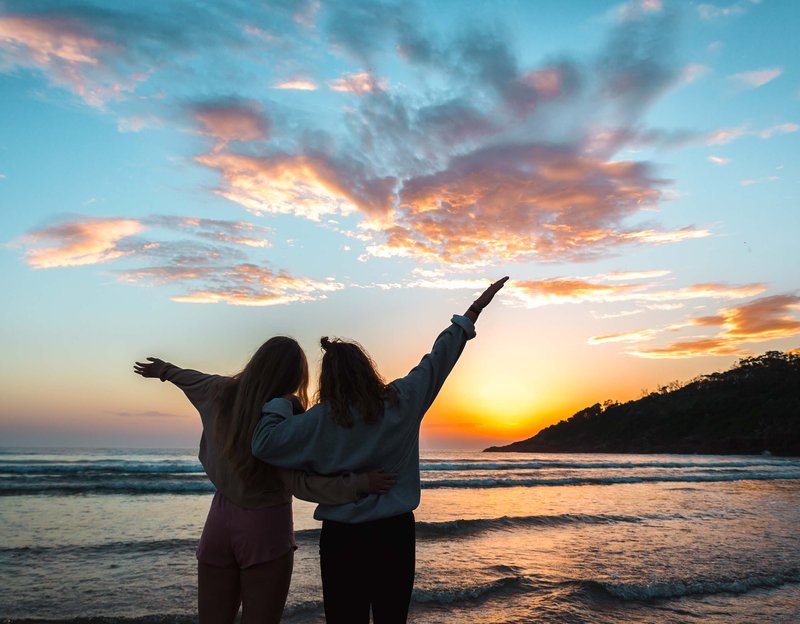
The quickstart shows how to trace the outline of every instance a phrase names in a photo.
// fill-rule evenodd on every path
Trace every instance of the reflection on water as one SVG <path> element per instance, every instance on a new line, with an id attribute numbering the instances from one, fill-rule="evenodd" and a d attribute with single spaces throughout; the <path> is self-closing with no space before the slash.
<path id="1" fill-rule="evenodd" d="M 415 622 L 786 622 L 800 619 L 800 460 L 749 457 L 582 455 L 499 455 L 468 452 L 424 453 L 423 482 L 427 485 L 418 512 L 417 580 L 412 611 Z M 210 493 L 194 493 L 183 486 L 204 480 L 192 451 L 15 453 L 0 452 L 0 616 L 14 620 L 32 617 L 59 619 L 101 615 L 116 618 L 144 618 L 158 614 L 183 622 L 194 613 L 194 550 L 210 501 Z M 316 542 L 319 524 L 312 519 L 313 504 L 295 502 L 295 524 L 299 545 L 286 622 L 323 622 Z M 462 487 L 435 487 L 445 481 Z M 152 493 L 137 487 L 146 482 Z"/>

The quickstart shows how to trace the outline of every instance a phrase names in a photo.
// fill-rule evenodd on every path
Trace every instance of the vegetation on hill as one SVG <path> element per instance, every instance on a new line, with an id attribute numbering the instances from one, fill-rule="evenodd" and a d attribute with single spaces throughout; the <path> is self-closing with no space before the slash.
<path id="1" fill-rule="evenodd" d="M 585 408 L 568 419 L 546 428 L 531 438 L 504 446 L 487 448 L 486 452 L 579 452 L 646 453 L 756 454 L 767 452 L 775 455 L 800 456 L 800 354 L 769 351 L 763 355 L 742 359 L 728 371 L 701 376 L 683 385 L 675 382 L 641 398 L 624 403 L 608 401 Z"/>

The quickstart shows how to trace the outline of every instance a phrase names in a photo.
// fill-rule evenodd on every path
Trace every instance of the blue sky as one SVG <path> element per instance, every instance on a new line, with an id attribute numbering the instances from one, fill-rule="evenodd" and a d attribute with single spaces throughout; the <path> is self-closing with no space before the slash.
<path id="1" fill-rule="evenodd" d="M 639 0 L 630 2 L 273 2 L 257 9 L 246 3 L 3 2 L 0 6 L 0 204 L 3 223 L 0 274 L 10 294 L 1 314 L 8 362 L 0 420 L 4 440 L 20 444 L 189 445 L 199 426 L 180 396 L 165 387 L 145 386 L 130 373 L 129 362 L 152 354 L 203 370 L 234 373 L 261 342 L 276 332 L 295 335 L 315 362 L 320 334 L 357 338 L 371 351 L 389 379 L 412 366 L 453 311 L 459 313 L 489 280 L 508 273 L 512 278 L 426 422 L 422 437 L 429 446 L 471 446 L 523 437 L 597 400 L 635 398 L 646 388 L 727 367 L 738 358 L 772 349 L 797 349 L 800 330 L 797 267 L 799 91 L 796 4 L 770 0 L 704 3 Z"/>

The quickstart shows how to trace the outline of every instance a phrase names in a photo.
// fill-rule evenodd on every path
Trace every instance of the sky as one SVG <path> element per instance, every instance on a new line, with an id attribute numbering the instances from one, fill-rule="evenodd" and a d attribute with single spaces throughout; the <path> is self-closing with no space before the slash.
<path id="1" fill-rule="evenodd" d="M 297 337 L 317 375 L 322 335 L 359 340 L 389 380 L 403 375 L 427 352 L 436 335 L 492 281 L 507 274 L 511 279 L 482 318 L 460 361 L 422 425 L 424 448 L 478 448 L 525 438 L 595 402 L 632 400 L 673 381 L 727 369 L 743 356 L 800 349 L 800 209 L 800 44 L 796 35 L 800 4 L 786 0 L 738 0 L 733 2 L 601 1 L 420 1 L 124 2 L 0 0 L 0 279 L 3 284 L 0 446 L 192 447 L 199 440 L 199 418 L 177 388 L 133 375 L 132 362 L 150 356 L 208 372 L 233 375 L 272 334 Z"/>

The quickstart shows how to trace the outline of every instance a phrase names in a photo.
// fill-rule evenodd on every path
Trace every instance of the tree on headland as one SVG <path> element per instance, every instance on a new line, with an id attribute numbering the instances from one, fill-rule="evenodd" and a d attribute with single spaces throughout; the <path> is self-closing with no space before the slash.
<path id="1" fill-rule="evenodd" d="M 769 351 L 762 355 L 742 359 L 728 371 L 699 376 L 684 384 L 674 381 L 636 400 L 620 403 L 610 400 L 584 408 L 568 419 L 546 428 L 530 438 L 504 446 L 485 449 L 490 452 L 568 452 L 757 454 L 768 452 L 777 455 L 800 456 L 800 354 Z"/>

